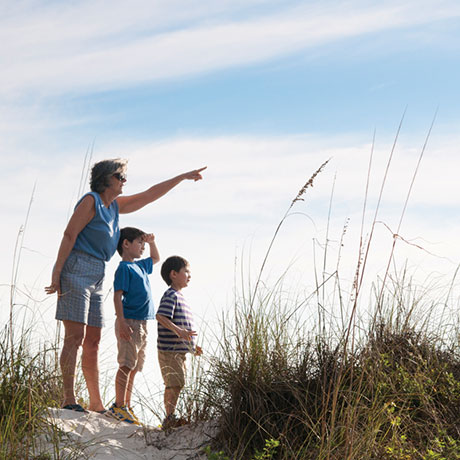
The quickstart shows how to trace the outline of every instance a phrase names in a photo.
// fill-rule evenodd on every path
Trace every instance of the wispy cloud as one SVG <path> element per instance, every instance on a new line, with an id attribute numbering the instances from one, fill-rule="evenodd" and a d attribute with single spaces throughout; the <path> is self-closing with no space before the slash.
<path id="1" fill-rule="evenodd" d="M 232 136 L 193 138 L 165 139 L 160 142 L 97 145 L 94 160 L 120 156 L 121 152 L 129 152 L 129 179 L 125 190 L 127 194 L 135 193 L 161 180 L 188 169 L 208 165 L 205 181 L 195 188 L 184 186 L 191 191 L 185 195 L 175 191 L 168 198 L 155 204 L 155 213 L 170 213 L 171 209 L 181 209 L 181 213 L 192 219 L 223 219 L 227 216 L 237 217 L 245 225 L 269 219 L 276 219 L 314 170 L 327 158 L 333 157 L 327 169 L 321 175 L 321 187 L 315 187 L 312 193 L 317 204 L 327 205 L 335 174 L 337 211 L 342 219 L 346 214 L 360 212 L 364 191 L 371 145 L 362 139 L 348 139 L 331 135 L 326 137 L 298 136 Z M 34 180 L 38 181 L 36 206 L 42 206 L 38 213 L 48 215 L 47 221 L 57 219 L 72 203 L 80 175 L 83 153 L 66 157 L 66 161 L 58 161 L 59 153 L 46 159 L 39 149 L 33 160 L 19 155 L 10 159 L 8 166 L 11 170 L 0 183 L 1 196 L 8 196 L 9 190 L 17 190 L 8 205 L 10 211 L 5 214 L 4 219 L 18 218 L 28 199 Z M 456 151 L 457 137 L 434 140 L 430 144 L 417 178 L 410 203 L 416 213 L 428 209 L 450 220 L 450 210 L 459 207 L 460 194 L 452 192 L 458 190 L 457 173 L 459 162 Z M 400 212 L 424 139 L 419 139 L 418 145 L 401 137 L 396 150 L 384 195 L 383 206 L 391 217 Z M 377 139 L 372 170 L 369 202 L 375 202 L 391 146 L 391 139 Z M 151 219 L 151 208 L 136 214 Z M 9 222 L 4 228 L 16 228 L 18 223 Z M 392 221 L 390 216 L 386 222 L 391 225 Z"/>
<path id="2" fill-rule="evenodd" d="M 40 2 L 33 2 L 35 9 L 15 8 L 0 20 L 0 41 L 5 44 L 0 51 L 0 58 L 5 64 L 0 75 L 0 92 L 3 96 L 30 90 L 50 94 L 120 88 L 144 82 L 180 77 L 266 61 L 325 44 L 382 31 L 415 26 L 460 16 L 460 5 L 454 1 L 391 2 L 375 5 L 368 2 L 338 2 L 316 3 L 307 7 L 289 4 L 286 8 L 275 2 L 251 2 L 250 5 L 272 6 L 267 14 L 262 7 L 262 13 L 245 18 L 224 21 L 220 13 L 225 12 L 228 16 L 242 8 L 240 1 L 231 7 L 229 2 L 223 2 L 220 7 L 211 7 L 217 2 L 205 2 L 191 8 L 189 2 L 176 1 L 155 3 L 140 1 L 133 3 L 99 1 L 40 8 Z"/>

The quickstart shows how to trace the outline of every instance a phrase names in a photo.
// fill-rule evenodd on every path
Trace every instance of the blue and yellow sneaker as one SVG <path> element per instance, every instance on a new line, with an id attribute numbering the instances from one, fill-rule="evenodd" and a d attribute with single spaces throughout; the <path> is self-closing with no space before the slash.
<path id="1" fill-rule="evenodd" d="M 115 403 L 110 407 L 109 411 L 110 415 L 116 419 L 127 423 L 138 425 L 140 425 L 139 421 L 133 417 L 126 406 L 124 406 L 118 407 Z"/>
<path id="2" fill-rule="evenodd" d="M 137 425 L 141 425 L 141 424 L 138 418 L 135 414 L 132 408 L 128 406 L 127 409 L 132 418 Z"/>

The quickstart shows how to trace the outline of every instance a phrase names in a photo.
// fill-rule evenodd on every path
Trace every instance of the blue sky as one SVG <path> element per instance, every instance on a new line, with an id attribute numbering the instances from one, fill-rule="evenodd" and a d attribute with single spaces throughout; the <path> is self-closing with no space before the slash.
<path id="1" fill-rule="evenodd" d="M 192 261 L 193 281 L 188 292 L 200 320 L 211 322 L 232 304 L 235 264 L 251 254 L 252 270 L 256 272 L 274 229 L 297 191 L 325 159 L 332 160 L 285 223 L 267 269 L 267 279 L 273 279 L 294 260 L 290 283 L 301 292 L 314 290 L 314 258 L 325 244 L 329 199 L 334 188 L 329 235 L 329 258 L 325 273 L 332 273 L 340 253 L 344 283 L 353 281 L 367 169 L 374 129 L 376 133 L 365 235 L 368 231 L 383 175 L 399 121 L 407 108 L 384 193 L 369 268 L 369 283 L 383 273 L 415 166 L 436 110 L 437 118 L 413 188 L 400 235 L 409 243 L 398 242 L 397 268 L 407 262 L 421 287 L 448 284 L 460 258 L 459 185 L 456 172 L 460 169 L 459 143 L 460 101 L 460 4 L 455 0 L 333 1 L 224 0 L 193 2 L 188 1 L 104 0 L 65 2 L 30 0 L 16 2 L 0 1 L 0 154 L 3 161 L 1 212 L 2 267 L 0 273 L 2 312 L 8 311 L 11 264 L 18 229 L 23 224 L 34 182 L 36 187 L 22 251 L 17 302 L 31 307 L 27 311 L 41 316 L 45 324 L 53 323 L 54 299 L 45 297 L 41 288 L 47 284 L 62 232 L 77 194 L 85 152 L 94 143 L 93 161 L 114 157 L 129 158 L 127 193 L 133 193 L 186 170 L 208 165 L 204 181 L 196 184 L 184 183 L 159 202 L 122 220 L 122 225 L 135 225 L 157 234 L 161 256 L 180 252 Z M 157 299 L 164 287 L 157 273 L 151 277 Z M 116 255 L 108 266 L 106 289 L 118 261 Z M 348 225 L 343 249 L 338 248 L 345 221 Z M 112 330 L 108 327 L 104 341 L 109 348 Z M 110 323 L 113 318 L 110 298 L 106 307 Z"/>
<path id="2" fill-rule="evenodd" d="M 370 132 L 375 125 L 384 129 L 398 118 L 407 104 L 411 112 L 410 122 L 419 125 L 440 105 L 442 122 L 456 117 L 459 43 L 458 37 L 459 7 L 454 1 L 426 2 L 285 2 L 257 0 L 242 2 L 204 2 L 198 6 L 180 2 L 135 2 L 128 6 L 120 2 L 110 2 L 112 12 L 106 12 L 108 2 L 25 2 L 4 6 L 4 42 L 10 45 L 2 53 L 7 70 L 1 79 L 3 105 L 39 117 L 43 111 L 50 122 L 58 120 L 56 136 L 63 132 L 63 142 L 76 133 L 91 137 L 104 135 L 141 138 L 182 134 L 277 133 L 313 132 L 317 133 Z"/>

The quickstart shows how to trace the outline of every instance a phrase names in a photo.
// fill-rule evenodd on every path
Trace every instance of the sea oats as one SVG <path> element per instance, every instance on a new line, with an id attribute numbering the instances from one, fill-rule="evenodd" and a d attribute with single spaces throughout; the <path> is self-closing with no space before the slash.
<path id="1" fill-rule="evenodd" d="M 313 186 L 313 182 L 316 176 L 320 173 L 330 160 L 329 158 L 321 165 L 305 184 L 299 191 L 297 195 L 291 203 L 287 210 L 285 214 L 279 223 L 275 231 L 267 250 L 265 254 L 253 292 L 250 298 L 250 305 L 252 306 L 254 302 L 259 285 L 261 281 L 262 274 L 273 245 L 275 240 L 282 225 L 288 216 L 291 209 L 294 204 L 298 201 L 305 201 L 302 197 L 305 193 L 308 188 Z"/>
<path id="2" fill-rule="evenodd" d="M 329 159 L 324 162 L 299 191 L 297 195 L 294 199 L 291 204 L 291 208 L 295 202 L 300 201 L 304 201 L 304 198 L 302 198 L 308 188 L 313 186 L 313 182 L 315 178 L 324 168 L 328 163 L 331 160 Z"/>

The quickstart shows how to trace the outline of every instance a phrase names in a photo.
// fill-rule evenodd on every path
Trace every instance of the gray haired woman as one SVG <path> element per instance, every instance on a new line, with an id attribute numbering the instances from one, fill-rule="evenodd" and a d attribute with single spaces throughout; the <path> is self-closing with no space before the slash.
<path id="1" fill-rule="evenodd" d="M 90 187 L 91 191 L 83 196 L 77 204 L 65 230 L 53 270 L 51 284 L 44 290 L 49 294 L 58 292 L 56 319 L 63 321 L 65 331 L 64 342 L 60 359 L 60 364 L 63 378 L 64 396 L 63 408 L 83 412 L 87 411 L 75 401 L 74 385 L 78 350 L 82 346 L 82 368 L 89 395 L 89 410 L 103 413 L 105 409 L 100 396 L 99 381 L 98 351 L 101 335 L 101 329 L 104 324 L 102 309 L 102 285 L 106 262 L 110 260 L 116 250 L 119 237 L 119 214 L 133 212 L 158 199 L 184 180 L 202 180 L 201 173 L 205 168 L 190 171 L 155 185 L 144 191 L 130 196 L 121 196 L 126 179 L 126 160 L 115 159 L 101 161 L 95 164 L 91 171 Z"/>

